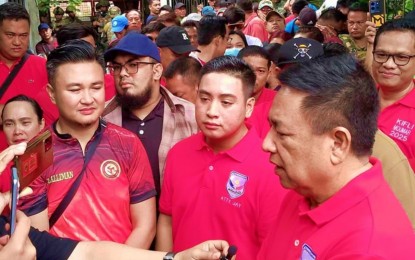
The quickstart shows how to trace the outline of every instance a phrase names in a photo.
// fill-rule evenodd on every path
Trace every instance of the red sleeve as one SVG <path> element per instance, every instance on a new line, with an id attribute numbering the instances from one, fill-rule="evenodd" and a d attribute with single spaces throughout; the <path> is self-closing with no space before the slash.
<path id="1" fill-rule="evenodd" d="M 173 173 L 172 168 L 173 170 L 173 165 L 174 150 L 170 150 L 170 151 L 167 156 L 163 182 L 162 186 L 160 199 L 159 202 L 159 209 L 161 213 L 171 216 L 172 214 L 172 192 L 173 183 L 172 185 L 173 176 L 172 178 Z"/>

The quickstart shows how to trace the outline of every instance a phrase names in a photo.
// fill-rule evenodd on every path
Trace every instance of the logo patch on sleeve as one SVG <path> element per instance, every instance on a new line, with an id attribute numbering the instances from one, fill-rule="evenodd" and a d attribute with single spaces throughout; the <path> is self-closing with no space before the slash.
<path id="1" fill-rule="evenodd" d="M 116 161 L 112 160 L 105 160 L 101 165 L 100 169 L 101 173 L 105 178 L 111 179 L 115 179 L 120 176 L 121 170 L 120 166 Z"/>
<path id="2" fill-rule="evenodd" d="M 242 174 L 235 171 L 232 171 L 227 182 L 227 189 L 228 193 L 232 199 L 238 198 L 244 194 L 245 185 L 248 179 L 248 177 L 247 176 Z"/>
<path id="3" fill-rule="evenodd" d="M 316 259 L 316 255 L 311 248 L 311 247 L 306 244 L 303 244 L 302 248 L 302 252 L 300 260 L 314 260 Z"/>

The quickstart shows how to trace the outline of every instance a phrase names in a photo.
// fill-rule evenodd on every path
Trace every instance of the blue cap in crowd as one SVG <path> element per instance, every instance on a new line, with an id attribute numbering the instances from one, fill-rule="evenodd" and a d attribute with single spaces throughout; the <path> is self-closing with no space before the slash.
<path id="1" fill-rule="evenodd" d="M 115 17 L 114 17 L 111 22 L 111 27 L 112 25 L 111 31 L 116 33 L 121 32 L 127 25 L 128 27 L 128 19 L 123 15 L 119 15 Z"/>
<path id="2" fill-rule="evenodd" d="M 130 32 L 122 38 L 115 47 L 108 50 L 104 55 L 105 61 L 112 61 L 119 52 L 126 53 L 134 55 L 146 57 L 150 57 L 157 61 L 157 62 L 161 62 L 159 51 L 156 45 L 146 36 L 140 33 L 136 32 Z"/>
<path id="3" fill-rule="evenodd" d="M 209 6 L 205 6 L 205 8 L 204 6 L 201 12 L 203 17 L 204 16 L 216 16 L 216 14 L 213 8 L 214 7 Z"/>
<path id="4" fill-rule="evenodd" d="M 48 29 L 51 27 L 46 23 L 41 23 L 38 27 L 38 31 L 40 31 L 44 29 Z"/>

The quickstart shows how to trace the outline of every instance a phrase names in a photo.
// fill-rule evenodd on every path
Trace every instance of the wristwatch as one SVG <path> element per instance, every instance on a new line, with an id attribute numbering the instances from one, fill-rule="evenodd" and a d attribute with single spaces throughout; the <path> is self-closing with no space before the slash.
<path id="1" fill-rule="evenodd" d="M 163 258 L 163 260 L 173 260 L 176 253 L 172 252 L 168 252 Z"/>

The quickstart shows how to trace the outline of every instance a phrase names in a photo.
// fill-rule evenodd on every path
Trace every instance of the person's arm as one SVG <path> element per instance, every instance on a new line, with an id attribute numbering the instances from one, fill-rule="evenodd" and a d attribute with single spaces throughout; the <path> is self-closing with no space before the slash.
<path id="1" fill-rule="evenodd" d="M 367 49 L 364 64 L 367 71 L 372 75 L 372 68 L 373 56 L 374 40 L 376 33 L 376 24 L 370 21 L 366 21 L 366 25 L 368 26 L 365 32 L 365 36 L 367 39 Z"/>
<path id="2" fill-rule="evenodd" d="M 110 242 L 105 242 L 80 242 L 70 256 L 68 260 L 81 260 L 98 259 L 102 260 L 135 259 L 158 260 L 162 260 L 167 252 L 161 252 L 144 250 L 130 247 L 123 245 Z M 219 259 L 221 255 L 226 255 L 228 250 L 229 244 L 225 241 L 217 240 L 215 241 L 206 241 L 190 249 L 177 253 L 174 258 L 176 260 L 208 260 Z"/>
<path id="3" fill-rule="evenodd" d="M 32 227 L 33 227 L 41 231 L 48 231 L 49 229 L 49 228 L 48 210 L 46 209 L 42 211 L 29 217 L 30 218 Z"/>
<path id="4" fill-rule="evenodd" d="M 158 220 L 157 227 L 156 246 L 156 250 L 167 251 L 171 251 L 173 248 L 172 227 L 171 216 L 170 216 L 160 213 Z"/>
<path id="5" fill-rule="evenodd" d="M 139 203 L 133 204 L 130 207 L 131 214 L 131 218 L 133 229 L 125 244 L 130 246 L 139 248 L 148 249 L 153 241 L 156 231 L 156 208 L 155 197 L 151 198 Z"/>

